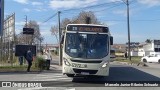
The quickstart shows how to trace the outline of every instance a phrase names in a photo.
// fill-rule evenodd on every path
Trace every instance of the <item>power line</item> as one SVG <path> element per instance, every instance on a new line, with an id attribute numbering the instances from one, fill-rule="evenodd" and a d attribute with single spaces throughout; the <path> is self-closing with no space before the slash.
<path id="1" fill-rule="evenodd" d="M 95 5 L 90 6 L 81 8 L 71 9 L 63 10 L 62 13 L 63 11 L 63 15 L 66 11 L 79 10 L 87 9 L 88 8 L 89 9 L 97 7 L 102 7 L 104 5 L 113 3 L 114 5 L 115 6 L 105 8 L 100 10 L 92 11 L 95 13 L 96 12 L 100 12 L 105 10 L 110 9 L 123 5 L 123 2 L 119 1 L 115 1 L 115 2 L 106 3 Z M 130 4 L 132 4 L 136 2 L 137 1 L 131 1 Z M 76 14 L 78 12 L 73 12 L 75 13 L 69 13 L 70 14 Z M 117 2 L 121 2 L 122 3 L 117 3 Z M 68 14 L 68 13 L 67 13 L 67 14 Z"/>
<path id="2" fill-rule="evenodd" d="M 115 2 L 110 2 L 96 5 L 93 5 L 85 7 L 73 9 L 70 9 L 62 10 L 63 13 L 70 11 L 77 10 L 89 9 L 97 7 L 101 7 L 108 4 L 113 4 L 111 3 L 116 4 L 115 6 L 114 6 L 100 10 L 94 11 L 92 12 L 99 12 L 103 11 L 107 9 L 109 9 L 122 5 L 122 3 L 119 5 L 118 6 L 117 3 L 122 1 L 113 1 Z M 56 12 L 55 14 L 50 17 L 43 22 L 42 24 L 47 22 L 51 19 L 55 17 L 57 14 Z M 132 0 L 131 4 L 133 2 Z"/>
<path id="3" fill-rule="evenodd" d="M 110 9 L 122 5 L 122 3 L 119 5 L 117 3 L 114 6 L 111 7 L 108 7 L 100 10 L 97 10 L 92 12 L 100 12 L 106 10 L 106 9 Z M 83 10 L 84 8 L 79 8 L 79 9 L 68 9 L 68 12 L 69 10 L 79 10 L 82 9 Z M 69 14 L 76 14 L 77 12 L 72 12 L 72 13 L 69 13 Z M 109 4 L 109 3 L 105 3 L 104 5 Z M 95 7 L 100 6 L 100 5 L 96 5 Z M 66 14 L 66 12 L 63 13 L 63 14 Z M 91 8 L 88 8 L 88 9 L 91 9 Z M 85 7 L 86 9 L 87 7 Z M 89 10 L 92 11 L 92 10 Z M 92 7 L 93 8 L 93 6 Z M 103 7 L 101 6 L 101 7 Z M 113 3 L 113 2 L 112 2 Z M 101 4 L 102 5 L 102 4 Z M 111 5 L 110 5 L 111 6 Z M 86 10 L 85 10 L 86 11 Z M 63 12 L 63 11 L 62 11 Z M 68 13 L 67 13 L 68 14 Z"/>
<path id="4" fill-rule="evenodd" d="M 115 1 L 113 2 L 105 3 L 101 4 L 88 6 L 80 8 L 71 9 L 67 9 L 62 11 L 64 13 L 70 11 L 77 10 L 81 10 L 91 8 L 95 7 L 93 8 L 97 7 L 109 4 L 114 3 L 114 4 L 118 2 L 121 2 L 119 1 Z"/>
<path id="5" fill-rule="evenodd" d="M 120 5 L 117 5 L 110 7 L 100 10 L 94 11 L 92 12 L 99 12 L 110 9 L 117 7 L 122 5 L 123 4 L 118 4 Z"/>
<path id="6" fill-rule="evenodd" d="M 42 24 L 47 22 L 51 19 L 55 17 L 57 14 L 56 12 L 55 14 L 51 16 L 42 23 Z"/>
<path id="7" fill-rule="evenodd" d="M 131 20 L 129 21 L 136 22 L 151 22 L 154 21 L 152 22 L 159 21 L 160 21 L 160 19 L 141 19 L 137 20 Z M 106 20 L 102 20 L 105 21 L 110 21 L 121 22 L 125 22 L 127 20 L 120 20 L 116 19 L 118 20 L 115 19 L 111 20 L 113 19 L 108 20 L 110 19 Z"/>

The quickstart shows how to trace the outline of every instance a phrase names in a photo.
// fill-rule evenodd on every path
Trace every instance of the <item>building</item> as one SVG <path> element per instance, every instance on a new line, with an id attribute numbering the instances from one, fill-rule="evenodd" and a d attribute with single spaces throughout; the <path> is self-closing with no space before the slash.
<path id="1" fill-rule="evenodd" d="M 55 50 L 53 51 L 58 51 L 59 47 L 59 45 L 57 44 L 42 44 L 42 46 L 44 49 Z"/>
<path id="2" fill-rule="evenodd" d="M 115 44 L 110 47 L 115 50 L 115 56 L 121 57 L 119 56 L 123 57 L 126 51 L 126 45 L 124 44 Z"/>
<path id="3" fill-rule="evenodd" d="M 131 51 L 131 56 L 144 56 L 154 54 L 160 54 L 160 40 L 153 40 L 149 43 L 140 43 L 137 47 L 136 46 L 137 50 Z"/>
<path id="4" fill-rule="evenodd" d="M 151 41 L 151 43 L 148 43 L 144 45 L 143 44 L 143 49 L 141 50 L 145 51 L 156 52 L 160 52 L 160 40 L 155 40 Z"/>

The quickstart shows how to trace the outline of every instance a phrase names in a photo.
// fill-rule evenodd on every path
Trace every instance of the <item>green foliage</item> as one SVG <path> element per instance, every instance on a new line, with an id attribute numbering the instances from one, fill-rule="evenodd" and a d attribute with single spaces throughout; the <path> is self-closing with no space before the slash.
<path id="1" fill-rule="evenodd" d="M 144 42 L 149 43 L 151 43 L 153 41 L 149 39 L 145 39 L 147 40 Z"/>
<path id="2" fill-rule="evenodd" d="M 41 57 L 40 56 L 36 58 L 35 61 L 35 67 L 40 69 L 40 71 L 45 69 L 45 60 Z"/>
<path id="3" fill-rule="evenodd" d="M 140 63 L 141 57 L 131 57 L 131 62 L 130 60 L 123 57 L 116 57 L 113 61 L 128 62 L 131 63 Z"/>

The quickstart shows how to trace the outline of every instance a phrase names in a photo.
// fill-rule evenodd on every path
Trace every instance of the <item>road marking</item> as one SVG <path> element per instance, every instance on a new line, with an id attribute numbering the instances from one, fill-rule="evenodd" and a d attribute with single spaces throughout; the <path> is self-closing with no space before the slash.
<path id="1" fill-rule="evenodd" d="M 36 76 L 48 76 L 48 74 L 39 74 Z M 52 75 L 55 76 L 64 75 L 62 74 L 56 73 L 58 74 L 52 74 L 51 77 Z"/>
<path id="2" fill-rule="evenodd" d="M 37 78 L 36 81 L 72 81 L 72 78 L 44 78 L 46 79 L 42 78 Z M 34 79 L 34 81 L 35 81 L 35 80 Z"/>
<path id="3" fill-rule="evenodd" d="M 32 79 L 35 81 L 72 81 L 72 78 L 70 78 L 62 74 L 57 73 L 55 74 L 39 74 L 35 77 Z"/>
<path id="4" fill-rule="evenodd" d="M 65 81 L 63 80 L 67 81 L 71 81 L 71 78 L 58 78 L 56 79 L 46 79 L 44 80 L 51 81 L 57 81 L 62 80 Z"/>
<path id="5" fill-rule="evenodd" d="M 65 76 L 41 76 L 41 78 L 58 78 L 63 77 Z M 38 78 L 40 77 L 35 77 L 35 79 Z"/>

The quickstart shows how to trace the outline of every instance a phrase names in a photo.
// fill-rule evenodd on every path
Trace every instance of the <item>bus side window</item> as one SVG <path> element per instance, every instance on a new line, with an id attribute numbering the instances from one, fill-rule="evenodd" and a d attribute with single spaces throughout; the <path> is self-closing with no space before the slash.
<path id="1" fill-rule="evenodd" d="M 113 36 L 110 36 L 110 45 L 113 45 Z"/>

